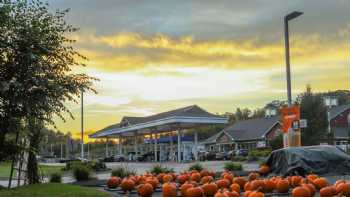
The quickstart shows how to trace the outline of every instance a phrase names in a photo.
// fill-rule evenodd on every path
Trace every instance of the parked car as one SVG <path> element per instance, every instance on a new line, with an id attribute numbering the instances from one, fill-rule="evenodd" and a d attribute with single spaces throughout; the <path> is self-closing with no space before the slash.
<path id="1" fill-rule="evenodd" d="M 225 153 L 223 152 L 217 152 L 215 155 L 215 160 L 224 160 L 224 157 Z"/>
<path id="2" fill-rule="evenodd" d="M 235 155 L 235 151 L 233 150 L 229 151 L 224 153 L 224 160 L 231 160 Z"/>
<path id="3" fill-rule="evenodd" d="M 103 161 L 106 162 L 121 162 L 126 161 L 126 159 L 124 155 L 114 155 L 107 157 L 103 158 Z"/>
<path id="4" fill-rule="evenodd" d="M 236 150 L 235 155 L 236 156 L 248 156 L 249 151 L 246 149 L 238 149 L 240 150 Z"/>

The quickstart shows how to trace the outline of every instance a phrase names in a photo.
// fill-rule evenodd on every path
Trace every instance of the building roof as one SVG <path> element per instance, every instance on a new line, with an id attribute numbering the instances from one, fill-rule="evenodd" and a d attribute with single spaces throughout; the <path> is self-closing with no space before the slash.
<path id="1" fill-rule="evenodd" d="M 335 118 L 342 113 L 347 110 L 350 109 L 350 104 L 346 104 L 342 105 L 336 106 L 330 109 L 330 119 L 334 119 Z"/>
<path id="2" fill-rule="evenodd" d="M 262 118 L 252 119 L 241 121 L 238 122 L 234 124 L 223 129 L 223 130 L 209 138 L 203 142 L 202 143 L 206 144 L 215 143 L 218 137 L 223 133 L 225 133 L 231 137 L 235 141 L 241 141 L 254 140 L 264 138 L 267 133 L 277 124 L 279 124 L 279 121 L 280 117 L 278 116 L 273 116 L 275 117 Z"/>
<path id="3" fill-rule="evenodd" d="M 196 105 L 189 106 L 173 110 L 145 117 L 124 117 L 118 127 L 108 127 L 93 134 L 89 136 L 93 138 L 100 137 L 106 137 L 110 135 L 121 135 L 122 133 L 140 131 L 145 131 L 151 129 L 158 131 L 162 129 L 165 130 L 169 130 L 173 128 L 169 127 L 174 125 L 178 128 L 184 127 L 189 125 L 210 124 L 226 124 L 228 119 L 217 115 L 212 114 L 204 110 Z M 149 133 L 151 131 L 146 131 Z"/>
<path id="4" fill-rule="evenodd" d="M 337 138 L 349 138 L 350 128 L 344 127 L 336 127 L 331 129 L 334 131 L 334 137 Z"/>

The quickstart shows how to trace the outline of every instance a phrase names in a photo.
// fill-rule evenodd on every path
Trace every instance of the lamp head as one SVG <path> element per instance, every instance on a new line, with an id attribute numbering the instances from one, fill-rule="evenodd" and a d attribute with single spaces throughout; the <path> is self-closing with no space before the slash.
<path id="1" fill-rule="evenodd" d="M 292 12 L 285 16 L 285 20 L 287 20 L 288 21 L 298 17 L 299 16 L 303 14 L 303 12 L 295 11 L 293 12 Z"/>

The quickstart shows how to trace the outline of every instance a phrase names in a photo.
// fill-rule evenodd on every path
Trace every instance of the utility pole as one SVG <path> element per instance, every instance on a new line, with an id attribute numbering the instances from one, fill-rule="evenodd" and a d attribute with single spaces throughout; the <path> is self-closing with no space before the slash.
<path id="1" fill-rule="evenodd" d="M 81 159 L 83 162 L 84 156 L 84 126 L 83 115 L 84 111 L 83 106 L 83 88 L 81 91 Z"/>

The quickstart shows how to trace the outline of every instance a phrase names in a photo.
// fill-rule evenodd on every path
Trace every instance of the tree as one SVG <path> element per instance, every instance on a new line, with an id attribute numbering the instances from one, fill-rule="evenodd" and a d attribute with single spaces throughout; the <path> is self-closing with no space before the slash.
<path id="1" fill-rule="evenodd" d="M 15 120 L 25 125 L 29 132 L 28 136 L 30 144 L 30 148 L 27 167 L 29 183 L 35 183 L 39 182 L 39 177 L 37 171 L 37 165 L 36 156 L 41 138 L 40 138 L 42 130 L 46 124 L 54 124 L 52 118 L 54 114 L 65 120 L 63 113 L 67 113 L 73 117 L 69 110 L 65 105 L 66 102 L 71 101 L 76 102 L 81 91 L 94 91 L 91 87 L 94 80 L 96 79 L 80 73 L 77 74 L 72 72 L 73 67 L 78 66 L 86 66 L 80 61 L 87 60 L 72 47 L 73 40 L 69 39 L 67 34 L 78 30 L 65 22 L 64 18 L 68 10 L 60 11 L 53 13 L 49 11 L 48 4 L 44 4 L 39 0 L 23 0 L 13 1 L 7 0 L 0 8 L 0 34 L 2 35 L 0 39 L 0 70 L 1 98 L 0 112 L 4 119 L 1 123 L 0 151 L 3 147 L 6 135 L 16 123 L 10 122 Z"/>
<path id="2" fill-rule="evenodd" d="M 308 123 L 308 127 L 303 129 L 302 130 L 302 145 L 316 145 L 320 143 L 327 134 L 327 124 L 328 126 L 327 117 L 327 109 L 323 101 L 322 97 L 318 94 L 313 94 L 310 86 L 307 86 L 307 91 L 298 96 L 298 100 L 300 101 L 301 113 L 301 118 L 307 119 Z"/>

